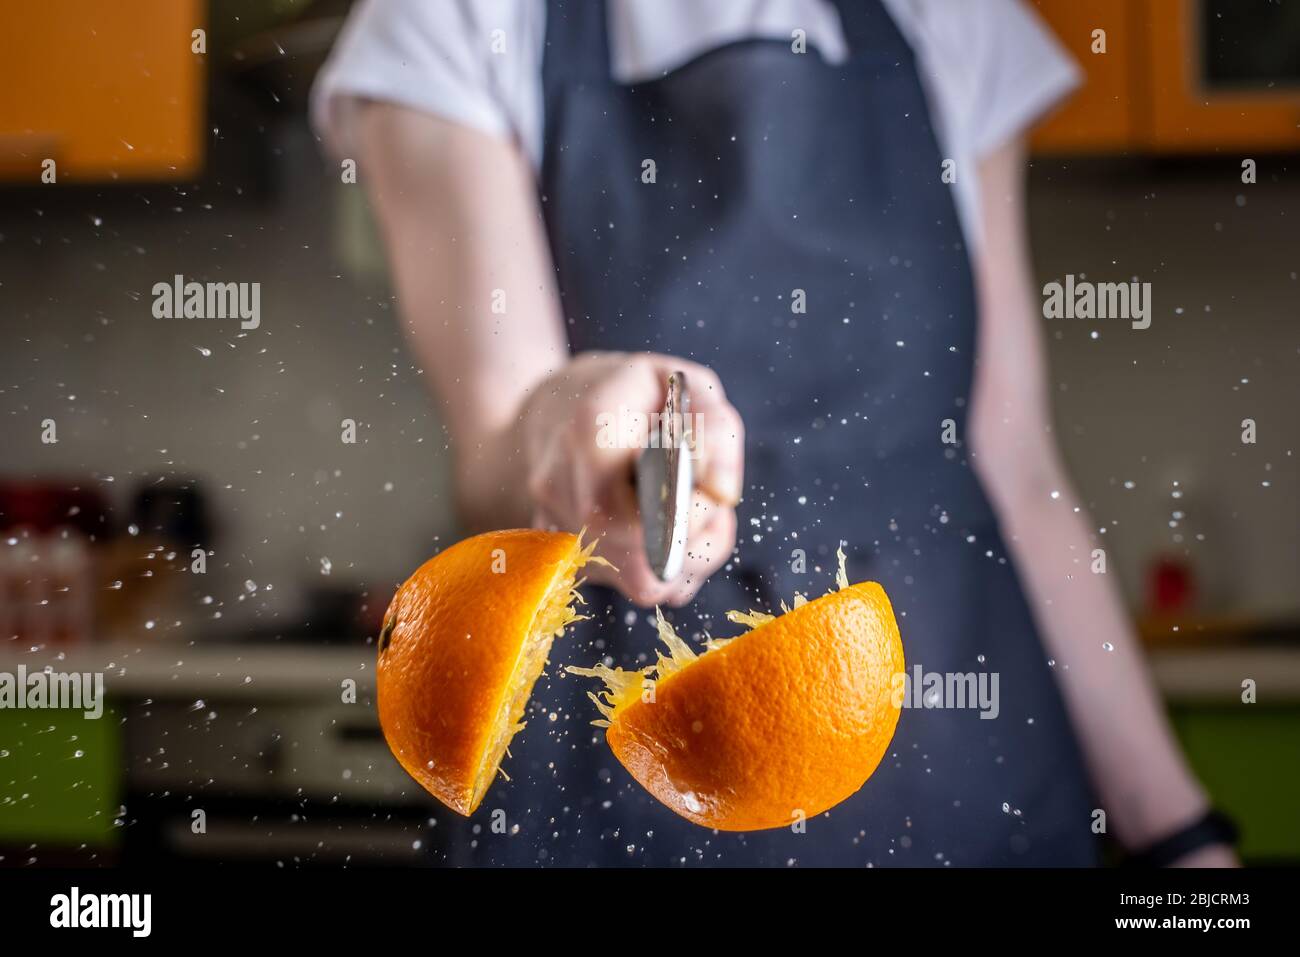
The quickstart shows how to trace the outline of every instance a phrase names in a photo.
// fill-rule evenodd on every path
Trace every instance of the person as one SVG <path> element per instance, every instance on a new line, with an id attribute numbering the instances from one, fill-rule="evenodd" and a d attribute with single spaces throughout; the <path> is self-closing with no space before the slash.
<path id="1" fill-rule="evenodd" d="M 1174 836 L 1179 864 L 1232 864 L 1232 850 L 1203 833 L 1208 800 L 1175 748 L 1111 578 L 1089 573 L 1094 539 L 1055 444 L 1024 224 L 1025 129 L 1077 82 L 1075 67 L 1018 0 L 365 0 L 356 7 L 313 92 L 313 118 L 336 156 L 354 158 L 381 226 L 411 347 L 437 394 L 450 442 L 459 512 L 469 529 L 538 525 L 587 530 L 616 569 L 594 569 L 585 625 L 555 647 L 520 737 L 479 813 L 505 811 L 506 829 L 454 822 L 448 861 L 474 864 L 1095 865 L 1105 833 L 1137 851 Z M 842 542 L 851 581 L 880 580 L 894 603 L 911 672 L 997 675 L 997 708 L 980 711 L 911 700 L 881 767 L 856 795 L 797 829 L 715 834 L 677 818 L 631 781 L 590 726 L 589 682 L 563 673 L 565 663 L 638 666 L 654 659 L 649 607 L 665 606 L 683 634 L 726 636 L 728 609 L 776 611 L 797 592 L 815 596 L 831 586 Z M 661 409 L 668 373 L 685 370 L 698 417 L 699 467 L 684 573 L 664 584 L 648 568 L 630 475 L 638 450 L 596 440 L 601 416 Z"/>

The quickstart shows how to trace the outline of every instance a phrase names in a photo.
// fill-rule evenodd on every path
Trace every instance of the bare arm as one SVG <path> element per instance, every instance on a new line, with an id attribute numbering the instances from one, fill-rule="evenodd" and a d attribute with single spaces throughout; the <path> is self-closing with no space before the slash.
<path id="1" fill-rule="evenodd" d="M 499 494 L 504 486 L 517 486 L 521 465 L 510 433 L 528 394 L 569 359 L 530 170 L 523 155 L 508 143 L 469 128 L 386 103 L 366 103 L 358 109 L 356 139 L 362 146 L 362 175 L 382 227 L 406 331 L 416 358 L 428 373 L 454 447 L 456 487 L 463 519 L 473 528 L 527 524 L 533 519 L 524 496 Z"/>
<path id="2" fill-rule="evenodd" d="M 1057 660 L 1057 678 L 1113 831 L 1128 848 L 1142 847 L 1184 826 L 1205 810 L 1207 799 L 1182 758 L 1149 678 L 1118 591 L 1108 576 L 1091 573 L 1092 538 L 1085 513 L 1068 478 L 1052 430 L 1046 363 L 1041 335 L 1042 321 L 1027 249 L 1024 218 L 1024 147 L 1015 142 L 986 158 L 979 171 L 985 233 L 977 269 L 980 321 L 971 428 L 973 463 L 994 504 L 1050 655 Z M 1201 863 L 1231 863 L 1233 856 L 1222 851 L 1201 857 Z"/>

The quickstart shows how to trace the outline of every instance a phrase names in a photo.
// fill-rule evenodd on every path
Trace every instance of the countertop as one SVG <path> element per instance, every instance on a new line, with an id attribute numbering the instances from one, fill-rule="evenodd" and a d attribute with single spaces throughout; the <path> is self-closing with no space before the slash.
<path id="1" fill-rule="evenodd" d="M 115 643 L 83 645 L 24 654 L 0 649 L 0 671 L 14 673 L 18 665 L 25 665 L 28 672 L 49 667 L 61 672 L 105 672 L 105 691 L 112 697 L 216 697 L 251 699 L 270 697 L 328 697 L 337 700 L 344 679 L 354 678 L 359 697 L 374 690 L 374 647 L 213 643 L 200 645 Z"/>
<path id="2" fill-rule="evenodd" d="M 359 696 L 373 691 L 375 655 L 373 647 L 286 645 L 247 645 L 220 643 L 186 645 L 113 643 L 94 644 L 24 653 L 0 649 L 0 671 L 14 673 L 20 663 L 29 671 L 49 667 L 62 672 L 105 672 L 105 686 L 110 696 L 153 697 L 221 696 L 226 698 L 305 697 L 338 697 L 343 679 L 355 679 Z M 1242 680 L 1248 678 L 1256 680 L 1260 704 L 1300 700 L 1300 647 L 1239 645 L 1149 649 L 1147 655 L 1155 682 L 1167 700 L 1176 703 L 1240 702 Z"/>

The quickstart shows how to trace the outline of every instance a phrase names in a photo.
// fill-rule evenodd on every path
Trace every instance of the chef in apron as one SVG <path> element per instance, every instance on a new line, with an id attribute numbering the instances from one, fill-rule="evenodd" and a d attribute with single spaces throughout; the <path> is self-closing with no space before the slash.
<path id="1" fill-rule="evenodd" d="M 345 106 L 366 100 L 396 103 L 510 138 L 529 157 L 569 350 L 677 356 L 715 371 L 744 423 L 744 484 L 734 551 L 685 606 L 666 611 L 683 637 L 730 636 L 729 609 L 778 612 L 798 592 L 814 598 L 833 586 L 836 547 L 845 546 L 849 580 L 881 582 L 897 613 L 910 671 L 997 676 L 985 707 L 944 708 L 914 687 L 882 766 L 857 794 L 799 827 L 741 834 L 712 832 L 679 818 L 634 783 L 592 726 L 591 681 L 564 673 L 565 664 L 638 667 L 654 659 L 653 613 L 606 587 L 586 589 L 588 619 L 557 642 L 503 770 L 473 820 L 437 813 L 437 859 L 456 864 L 663 865 L 1090 865 L 1099 859 L 1094 796 L 1053 669 L 992 507 L 966 455 L 978 322 L 972 266 L 970 168 L 980 137 L 954 142 L 977 109 L 986 135 L 1012 136 L 1073 83 L 1072 69 L 1025 10 L 1000 0 L 975 13 L 955 13 L 962 4 L 846 0 L 773 3 L 592 2 L 426 3 L 374 0 L 360 5 L 316 88 L 316 122 L 335 148 L 345 152 Z M 927 17 L 956 15 L 947 32 L 952 50 L 987 48 L 981 63 L 942 67 L 941 31 Z M 973 104 L 979 93 L 1003 104 Z"/>

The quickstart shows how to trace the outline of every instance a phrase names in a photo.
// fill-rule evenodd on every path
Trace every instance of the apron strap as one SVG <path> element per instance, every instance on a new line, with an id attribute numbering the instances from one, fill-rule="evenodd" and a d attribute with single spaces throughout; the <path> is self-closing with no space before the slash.
<path id="1" fill-rule="evenodd" d="M 584 78 L 605 82 L 611 77 L 607 6 L 606 0 L 548 0 L 546 8 L 545 43 L 543 58 L 543 80 L 545 84 L 567 78 Z"/>
<path id="2" fill-rule="evenodd" d="M 839 14 L 844 38 L 851 54 L 871 53 L 877 55 L 891 55 L 897 57 L 901 63 L 909 63 L 913 57 L 912 49 L 882 0 L 829 0 Z"/>

